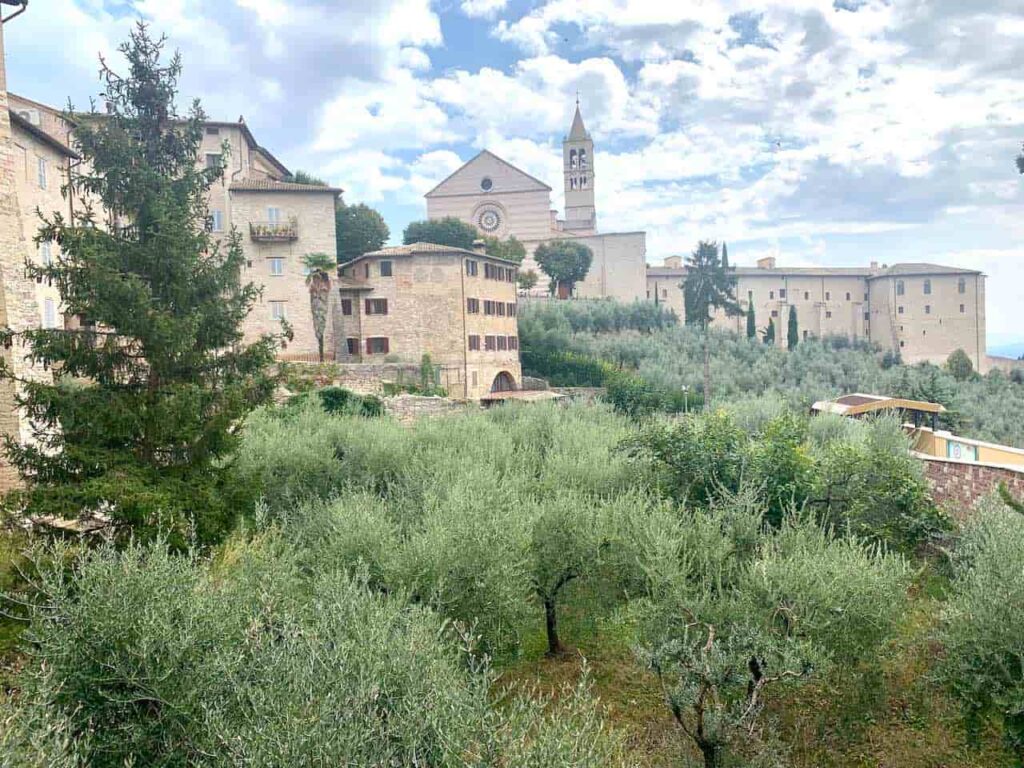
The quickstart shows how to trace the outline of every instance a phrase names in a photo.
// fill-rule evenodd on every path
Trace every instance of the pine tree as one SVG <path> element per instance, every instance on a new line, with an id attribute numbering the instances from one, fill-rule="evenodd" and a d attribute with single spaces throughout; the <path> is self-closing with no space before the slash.
<path id="1" fill-rule="evenodd" d="M 748 339 L 755 339 L 757 335 L 755 311 L 752 301 L 748 307 L 746 318 L 746 334 Z"/>
<path id="2" fill-rule="evenodd" d="M 794 350 L 798 344 L 799 340 L 799 334 L 797 312 L 795 305 L 790 305 L 788 318 L 787 339 L 787 349 Z"/>
<path id="3" fill-rule="evenodd" d="M 27 264 L 30 276 L 56 284 L 66 313 L 81 320 L 78 329 L 36 329 L 17 335 L 5 328 L 2 341 L 24 343 L 32 363 L 55 372 L 53 383 L 19 381 L 19 405 L 30 418 L 35 442 L 23 445 L 7 438 L 5 452 L 24 480 L 26 487 L 5 499 L 8 507 L 31 517 L 69 518 L 102 513 L 114 523 L 141 529 L 155 524 L 183 535 L 192 525 L 200 537 L 211 538 L 226 524 L 228 505 L 223 501 L 224 461 L 241 417 L 271 397 L 275 383 L 267 373 L 278 340 L 268 336 L 244 346 L 241 325 L 258 295 L 258 288 L 239 282 L 245 259 L 237 229 L 219 246 L 206 231 L 208 189 L 223 175 L 223 165 L 209 168 L 197 164 L 205 117 L 197 101 L 183 119 L 173 105 L 182 65 L 179 54 L 162 64 L 163 39 L 153 39 L 141 22 L 120 49 L 129 67 L 122 77 L 101 60 L 107 114 L 69 114 L 83 161 L 68 190 L 103 206 L 104 219 L 87 202 L 69 219 L 58 213 L 44 217 L 37 239 L 59 242 L 62 252 L 51 266 Z"/>
<path id="4" fill-rule="evenodd" d="M 735 297 L 736 279 L 735 270 L 728 266 L 727 255 L 720 256 L 717 242 L 701 241 L 687 260 L 687 274 L 683 282 L 685 323 L 689 325 L 698 325 L 704 330 L 704 383 L 703 390 L 705 411 L 711 408 L 711 391 L 709 331 L 713 310 L 722 309 L 729 315 L 738 315 L 741 311 Z"/>

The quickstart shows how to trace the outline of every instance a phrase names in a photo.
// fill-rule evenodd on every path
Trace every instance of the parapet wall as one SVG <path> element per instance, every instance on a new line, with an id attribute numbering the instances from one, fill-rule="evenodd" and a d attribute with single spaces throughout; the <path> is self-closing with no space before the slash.
<path id="1" fill-rule="evenodd" d="M 1018 498 L 1024 498 L 1024 470 L 934 457 L 917 453 L 917 457 L 923 461 L 928 482 L 935 502 L 948 510 L 959 519 L 964 519 L 980 499 L 995 491 L 1003 482 L 1012 495 Z"/>

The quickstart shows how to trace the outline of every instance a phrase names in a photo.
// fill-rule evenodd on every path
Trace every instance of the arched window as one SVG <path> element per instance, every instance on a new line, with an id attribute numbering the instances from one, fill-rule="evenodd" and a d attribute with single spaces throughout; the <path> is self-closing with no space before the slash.
<path id="1" fill-rule="evenodd" d="M 580 180 L 580 185 L 581 189 L 586 188 L 588 183 L 587 176 L 583 175 Z"/>
<path id="2" fill-rule="evenodd" d="M 569 152 L 570 166 L 571 169 L 576 169 L 578 166 L 579 158 L 578 160 L 577 150 L 573 149 Z"/>
<path id="3" fill-rule="evenodd" d="M 579 157 L 579 167 L 584 170 L 587 166 L 587 153 L 585 149 L 580 149 L 578 157 Z"/>
<path id="4" fill-rule="evenodd" d="M 570 190 L 576 190 L 577 188 L 577 180 L 575 176 L 571 176 L 573 177 L 570 177 Z"/>

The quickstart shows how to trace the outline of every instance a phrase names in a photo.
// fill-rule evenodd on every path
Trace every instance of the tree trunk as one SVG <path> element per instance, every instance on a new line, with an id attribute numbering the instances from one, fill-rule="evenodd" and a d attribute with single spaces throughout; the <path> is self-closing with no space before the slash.
<path id="1" fill-rule="evenodd" d="M 709 340 L 708 326 L 704 325 L 703 352 L 703 394 L 704 398 L 703 409 L 708 412 L 711 407 L 711 384 L 710 363 Z"/>
<path id="2" fill-rule="evenodd" d="M 564 654 L 565 650 L 558 636 L 557 629 L 557 623 L 556 608 L 554 598 L 543 598 L 545 612 L 545 616 L 548 647 L 547 655 L 550 657 L 556 657 Z"/>
<path id="3" fill-rule="evenodd" d="M 720 768 L 721 764 L 722 751 L 719 744 L 700 740 L 698 746 L 702 754 L 705 768 Z"/>

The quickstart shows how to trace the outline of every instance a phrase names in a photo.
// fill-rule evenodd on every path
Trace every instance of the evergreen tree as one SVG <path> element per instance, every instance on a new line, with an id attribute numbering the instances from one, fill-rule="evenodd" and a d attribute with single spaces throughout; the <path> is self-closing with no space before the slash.
<path id="1" fill-rule="evenodd" d="M 764 332 L 763 338 L 765 345 L 772 345 L 775 343 L 776 331 L 773 319 L 769 318 L 769 323 Z"/>
<path id="2" fill-rule="evenodd" d="M 748 307 L 746 318 L 746 334 L 748 339 L 755 339 L 757 335 L 755 311 L 752 301 Z"/>
<path id="3" fill-rule="evenodd" d="M 184 119 L 176 112 L 174 101 L 182 64 L 179 55 L 162 63 L 163 39 L 152 39 L 141 22 L 120 49 L 129 66 L 123 77 L 101 62 L 107 114 L 66 115 L 77 123 L 75 137 L 84 161 L 68 184 L 83 200 L 101 203 L 106 221 L 87 202 L 69 219 L 58 213 L 44 217 L 37 239 L 59 242 L 62 252 L 52 265 L 27 264 L 29 276 L 56 284 L 66 313 L 81 320 L 77 329 L 34 329 L 17 335 L 5 328 L 3 343 L 23 342 L 34 365 L 54 372 L 53 382 L 19 381 L 18 403 L 31 420 L 34 441 L 23 445 L 7 437 L 5 451 L 26 485 L 6 499 L 7 506 L 30 517 L 69 518 L 102 512 L 115 524 L 160 525 L 183 534 L 193 522 L 200 537 L 211 537 L 227 522 L 222 493 L 223 461 L 235 441 L 236 425 L 253 407 L 270 399 L 275 383 L 267 373 L 278 340 L 269 336 L 244 346 L 241 327 L 260 291 L 239 281 L 245 258 L 236 229 L 219 245 L 206 231 L 208 189 L 223 176 L 223 163 L 208 168 L 197 162 L 204 133 L 204 115 L 197 101 Z"/>
<path id="4" fill-rule="evenodd" d="M 324 337 L 325 333 L 331 281 L 330 276 L 337 266 L 335 258 L 325 253 L 312 253 L 303 257 L 303 263 L 308 272 L 306 280 L 310 295 L 311 314 L 313 319 L 314 331 L 318 344 L 319 363 L 324 363 Z"/>
<path id="5" fill-rule="evenodd" d="M 973 364 L 970 358 L 962 348 L 958 348 L 948 356 L 946 363 L 947 370 L 959 381 L 966 381 L 972 378 L 974 374 Z"/>
<path id="6" fill-rule="evenodd" d="M 328 186 L 327 182 L 309 172 L 300 169 L 286 178 L 287 182 L 291 183 L 323 187 Z"/>
<path id="7" fill-rule="evenodd" d="M 799 341 L 799 334 L 797 312 L 795 305 L 790 305 L 788 318 L 787 341 L 787 348 L 794 351 Z"/>
<path id="8" fill-rule="evenodd" d="M 337 258 L 339 263 L 345 263 L 366 253 L 382 248 L 390 236 L 390 230 L 379 212 L 363 204 L 347 206 L 340 198 L 335 210 L 336 226 Z"/>
<path id="9" fill-rule="evenodd" d="M 735 296 L 736 282 L 735 269 L 728 266 L 727 255 L 720 256 L 717 243 L 712 241 L 701 241 L 687 260 L 687 274 L 683 282 L 685 322 L 689 325 L 698 325 L 703 329 L 704 345 L 704 407 L 707 411 L 711 406 L 711 394 L 709 328 L 713 311 L 721 309 L 729 315 L 736 315 L 742 312 Z"/>

